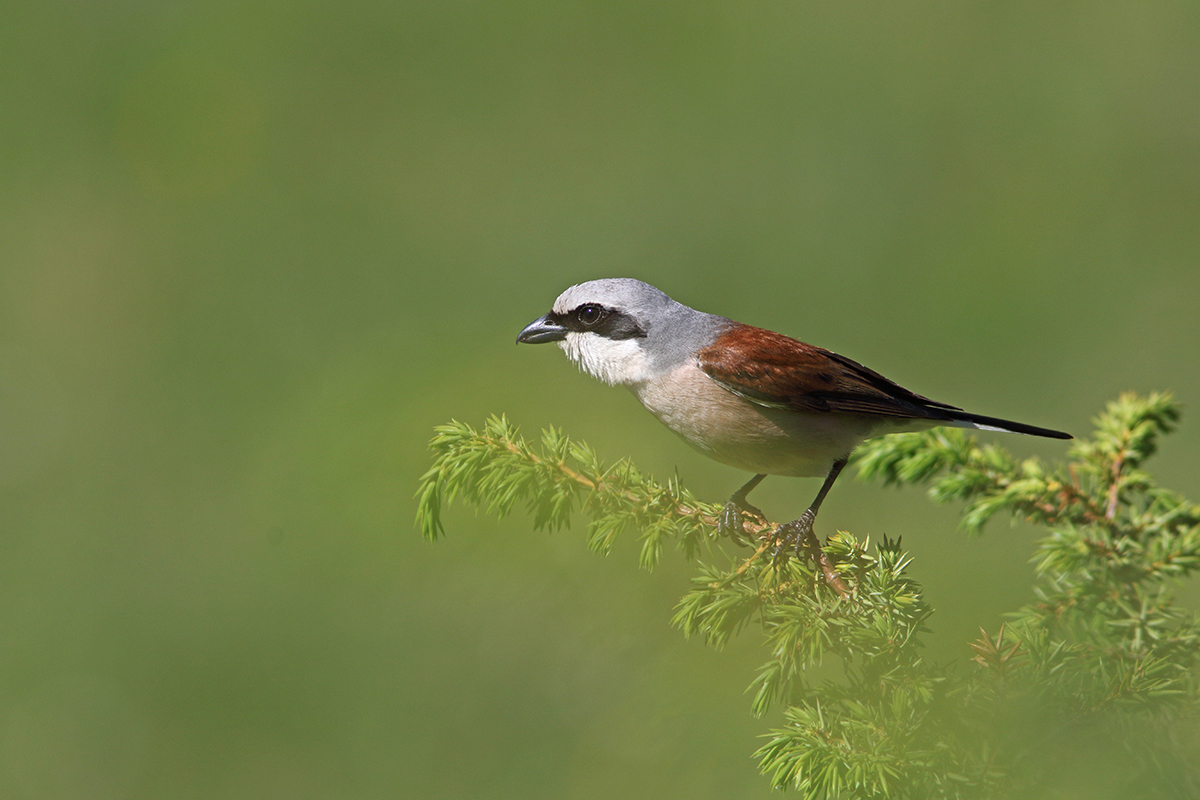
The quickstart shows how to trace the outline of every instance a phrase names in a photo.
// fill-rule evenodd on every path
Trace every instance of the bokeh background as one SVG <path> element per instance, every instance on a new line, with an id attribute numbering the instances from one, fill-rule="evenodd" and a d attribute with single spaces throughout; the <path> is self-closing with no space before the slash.
<path id="1" fill-rule="evenodd" d="M 638 571 L 633 540 L 605 559 L 587 553 L 580 531 L 535 534 L 521 513 L 501 523 L 455 507 L 444 542 L 424 543 L 413 528 L 414 494 L 434 424 L 505 412 L 529 434 L 551 425 L 720 501 L 746 478 L 686 450 L 626 394 L 579 375 L 555 348 L 514 347 L 514 335 L 571 283 L 603 276 L 639 276 L 685 302 L 842 351 L 922 393 L 982 412 L 1086 434 L 1092 416 L 1121 390 L 1172 390 L 1194 408 L 1200 383 L 1200 4 L 1149 0 L 1135 3 L 481 2 L 16 2 L 0 27 L 0 795 L 7 798 L 751 798 L 770 794 L 749 756 L 776 718 L 752 720 L 745 690 L 764 654 L 753 631 L 721 653 L 683 639 L 667 622 L 690 570 L 672 553 L 654 574 Z M 982 539 L 961 536 L 953 508 L 934 508 L 921 496 L 843 480 L 823 510 L 822 525 L 904 538 L 935 608 L 930 658 L 966 660 L 966 641 L 1030 598 L 1030 529 L 995 521 Z M 1151 465 L 1166 485 L 1200 497 L 1200 435 L 1193 412 Z M 770 479 L 754 498 L 778 518 L 803 510 L 818 482 Z M 1057 457 L 1061 443 L 1007 438 L 1017 452 Z"/>

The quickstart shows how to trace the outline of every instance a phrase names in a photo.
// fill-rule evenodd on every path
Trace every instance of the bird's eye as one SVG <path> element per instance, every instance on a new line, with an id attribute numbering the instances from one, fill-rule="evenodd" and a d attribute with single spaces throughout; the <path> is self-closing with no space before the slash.
<path id="1" fill-rule="evenodd" d="M 579 308 L 576 313 L 579 321 L 586 325 L 594 325 L 602 319 L 605 313 L 603 307 L 596 305 L 586 305 Z"/>

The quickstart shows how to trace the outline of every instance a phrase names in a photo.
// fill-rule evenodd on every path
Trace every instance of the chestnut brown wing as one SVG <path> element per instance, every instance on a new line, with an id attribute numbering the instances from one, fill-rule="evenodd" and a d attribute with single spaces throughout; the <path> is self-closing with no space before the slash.
<path id="1" fill-rule="evenodd" d="M 918 395 L 848 358 L 768 330 L 737 324 L 722 334 L 710 345 L 698 353 L 699 366 L 709 377 L 728 390 L 764 406 L 816 412 L 835 412 L 922 419 L 947 419 L 960 409 Z"/>

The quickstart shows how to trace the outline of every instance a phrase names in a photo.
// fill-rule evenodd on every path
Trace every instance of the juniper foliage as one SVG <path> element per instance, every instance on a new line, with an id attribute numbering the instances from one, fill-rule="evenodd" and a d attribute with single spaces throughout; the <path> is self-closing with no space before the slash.
<path id="1" fill-rule="evenodd" d="M 754 756 L 775 788 L 796 790 L 803 798 L 1198 797 L 1197 668 L 1200 657 L 1200 620 L 1177 601 L 1178 588 L 1200 565 L 1200 508 L 1154 482 L 1142 466 L 1178 421 L 1179 407 L 1169 394 L 1124 395 L 1108 405 L 1090 439 L 1075 441 L 1063 465 L 1016 458 L 956 428 L 889 436 L 866 442 L 854 456 L 861 477 L 891 484 L 927 484 L 935 502 L 963 502 L 962 528 L 976 534 L 1000 511 L 1047 529 L 1034 551 L 1035 601 L 1015 611 L 1000 629 L 964 646 L 968 660 L 954 664 L 931 663 L 921 655 L 932 612 L 898 539 L 875 543 L 840 531 L 824 547 L 851 591 L 847 597 L 830 590 L 811 562 L 778 550 L 771 521 L 746 517 L 747 541 L 720 540 L 715 529 L 720 505 L 698 501 L 675 480 L 660 484 L 625 460 L 605 466 L 592 449 L 549 428 L 534 448 L 505 417 L 491 417 L 480 430 L 456 421 L 439 427 L 431 445 L 435 461 L 422 480 L 417 525 L 429 540 L 444 534 L 441 507 L 457 499 L 500 517 L 523 503 L 537 528 L 566 528 L 577 511 L 588 517 L 589 547 L 604 554 L 626 530 L 641 537 L 640 564 L 652 569 L 668 541 L 678 543 L 689 560 L 705 556 L 671 620 L 686 636 L 700 636 L 717 648 L 751 625 L 761 632 L 769 655 L 751 685 L 755 715 L 781 706 L 781 721 Z M 840 666 L 840 679 L 816 681 L 809 676 L 826 662 Z"/>

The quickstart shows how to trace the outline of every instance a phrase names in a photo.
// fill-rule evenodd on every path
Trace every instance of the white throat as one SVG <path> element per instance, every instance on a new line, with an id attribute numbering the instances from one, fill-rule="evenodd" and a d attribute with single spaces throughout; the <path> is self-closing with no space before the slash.
<path id="1" fill-rule="evenodd" d="M 592 332 L 567 332 L 565 339 L 557 342 L 569 359 L 590 375 L 610 385 L 632 385 L 645 382 L 649 377 L 647 359 L 637 338 L 615 340 L 604 337 Z"/>

